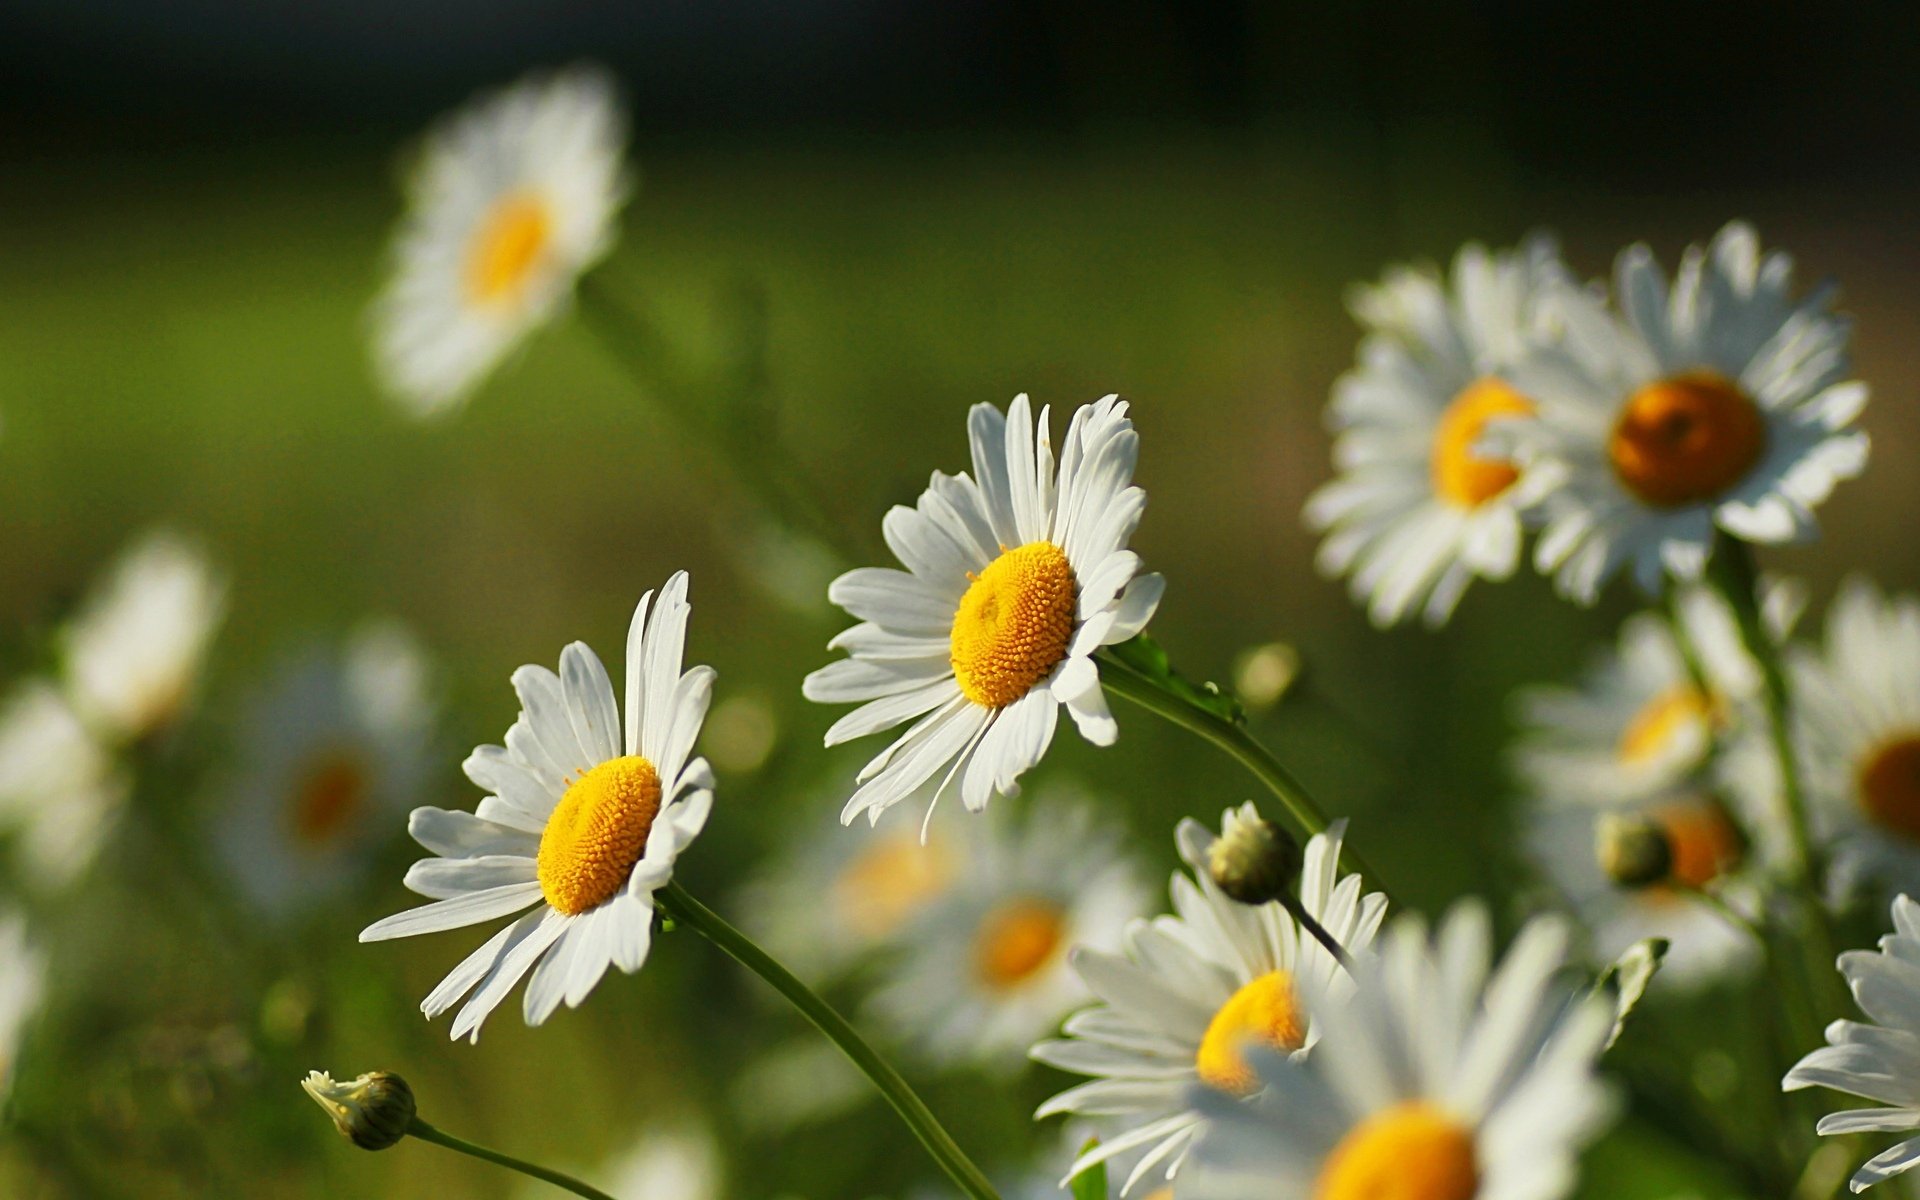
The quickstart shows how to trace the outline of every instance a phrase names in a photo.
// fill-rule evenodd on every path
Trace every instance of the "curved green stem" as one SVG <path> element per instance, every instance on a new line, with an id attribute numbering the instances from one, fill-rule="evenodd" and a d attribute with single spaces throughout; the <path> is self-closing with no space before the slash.
<path id="1" fill-rule="evenodd" d="M 447 1133 L 416 1117 L 408 1128 L 409 1135 L 509 1169 L 550 1184 L 591 1200 L 616 1200 L 611 1195 L 563 1173 L 518 1159 Z"/>
<path id="2" fill-rule="evenodd" d="M 774 988 L 840 1049 L 845 1056 L 870 1079 L 942 1169 L 970 1200 L 999 1200 L 997 1192 L 897 1071 L 834 1009 L 749 938 L 697 900 L 675 881 L 656 895 L 663 908 L 677 920 L 687 924 Z"/>
<path id="3" fill-rule="evenodd" d="M 1238 724 L 1189 702 L 1103 652 L 1098 659 L 1101 685 L 1216 746 L 1252 773 L 1282 804 L 1297 827 L 1309 836 L 1326 831 L 1330 821 L 1307 790 L 1269 751 Z M 1350 870 L 1358 872 L 1392 901 L 1392 895 L 1379 875 L 1349 843 L 1342 843 L 1342 856 Z"/>

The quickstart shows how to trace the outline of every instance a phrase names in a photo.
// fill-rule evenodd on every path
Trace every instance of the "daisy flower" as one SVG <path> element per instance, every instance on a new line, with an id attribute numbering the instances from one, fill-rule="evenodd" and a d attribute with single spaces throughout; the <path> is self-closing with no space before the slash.
<path id="1" fill-rule="evenodd" d="M 529 911 L 498 932 L 452 971 L 421 1005 L 431 1020 L 472 992 L 452 1024 L 451 1037 L 478 1036 L 481 1023 L 530 970 L 522 1012 L 528 1025 L 541 1024 L 562 1001 L 577 1007 L 612 964 L 631 974 L 643 965 L 650 946 L 655 892 L 670 882 L 676 858 L 700 832 L 711 808 L 712 771 L 691 751 L 709 703 L 714 672 L 704 665 L 681 671 L 687 616 L 687 576 L 683 571 L 639 601 L 628 633 L 623 715 L 603 663 L 581 642 L 564 648 L 559 673 L 524 665 L 512 677 L 523 710 L 500 746 L 481 746 L 463 764 L 469 779 L 490 792 L 471 813 L 422 806 L 410 815 L 409 834 L 437 857 L 420 860 L 407 872 L 406 885 L 434 902 L 377 921 L 359 934 L 362 942 L 432 933 Z"/>
<path id="2" fill-rule="evenodd" d="M 19 1045 L 27 1024 L 38 1010 L 44 992 L 46 968 L 45 957 L 29 938 L 25 921 L 17 913 L 0 913 L 0 1102 L 4 1100 L 11 1088 Z"/>
<path id="3" fill-rule="evenodd" d="M 1431 269 L 1396 268 L 1378 285 L 1357 290 L 1350 306 L 1368 332 L 1355 367 L 1338 382 L 1328 414 L 1340 476 L 1317 491 L 1306 503 L 1307 521 L 1327 535 L 1317 559 L 1328 576 L 1349 575 L 1351 592 L 1377 625 L 1391 625 L 1419 611 L 1430 626 L 1445 622 L 1473 578 L 1506 579 L 1519 561 L 1522 530 L 1514 486 L 1520 472 L 1511 462 L 1485 454 L 1479 442 L 1490 420 L 1532 412 L 1533 403 L 1502 374 L 1528 347 L 1552 334 L 1542 292 L 1565 271 L 1549 238 L 1535 238 L 1519 249 L 1493 253 L 1471 244 L 1456 255 L 1450 281 Z"/>
<path id="4" fill-rule="evenodd" d="M 1319 1037 L 1319 1017 L 1303 1005 L 1302 997 L 1324 991 L 1340 995 L 1347 984 L 1344 969 L 1319 941 L 1300 929 L 1278 901 L 1251 907 L 1228 898 L 1212 881 L 1206 864 L 1215 835 L 1196 821 L 1184 820 L 1175 834 L 1180 853 L 1195 875 L 1173 874 L 1171 892 L 1176 916 L 1129 923 L 1123 954 L 1076 949 L 1071 964 L 1099 1002 L 1067 1019 L 1063 1039 L 1041 1042 L 1032 1049 L 1034 1059 L 1063 1070 L 1096 1077 L 1047 1100 L 1036 1117 L 1067 1113 L 1106 1119 L 1117 1131 L 1073 1163 L 1072 1175 L 1115 1156 L 1138 1156 L 1123 1185 L 1124 1194 L 1156 1175 L 1172 1180 L 1207 1121 L 1192 1100 L 1194 1083 L 1240 1097 L 1256 1086 L 1245 1053 L 1252 1043 L 1295 1054 L 1306 1052 Z M 1336 871 L 1345 823 L 1337 822 L 1306 845 L 1297 898 L 1343 948 L 1358 958 L 1368 949 L 1385 913 L 1385 896 L 1362 892 L 1361 878 Z M 1257 820 L 1253 804 L 1223 814 L 1223 828 L 1235 820 Z"/>
<path id="5" fill-rule="evenodd" d="M 102 745 L 59 688 L 41 679 L 21 683 L 0 706 L 0 827 L 16 832 L 14 854 L 24 875 L 39 888 L 58 889 L 77 879 L 92 862 L 114 829 L 131 791 L 131 781 L 109 748 Z"/>
<path id="6" fill-rule="evenodd" d="M 75 711 L 104 737 L 130 741 L 159 732 L 176 721 L 194 696 L 210 643 L 226 612 L 226 584 L 200 547 L 179 535 L 163 530 L 149 533 L 128 548 L 86 600 L 65 632 L 65 675 Z"/>
<path id="7" fill-rule="evenodd" d="M 365 626 L 333 652 L 308 655 L 286 665 L 248 705 L 239 765 L 217 819 L 213 837 L 228 871 L 254 905 L 281 919 L 335 896 L 359 877 L 369 854 L 389 833 L 388 819 L 410 808 L 425 775 L 434 712 L 427 694 L 428 665 L 412 634 L 393 623 Z"/>
<path id="8" fill-rule="evenodd" d="M 533 77 L 469 103 L 430 132 L 408 186 L 408 212 L 394 240 L 392 279 L 374 307 L 376 368 L 388 390 L 417 416 L 431 416 L 459 404 L 510 351 L 568 300 L 577 277 L 606 254 L 614 239 L 614 218 L 631 188 L 623 158 L 625 126 L 612 79 L 598 68 L 579 67 Z"/>
<path id="9" fill-rule="evenodd" d="M 1664 572 L 1689 581 L 1700 579 L 1717 530 L 1762 545 L 1807 540 L 1818 531 L 1813 513 L 1838 481 L 1858 475 L 1867 461 L 1868 435 L 1852 427 L 1868 397 L 1865 384 L 1846 379 L 1849 324 L 1831 311 L 1827 289 L 1797 301 L 1790 295 L 1792 260 L 1778 251 L 1763 256 L 1752 228 L 1733 222 L 1704 250 L 1689 248 L 1671 290 L 1644 244 L 1623 252 L 1614 271 L 1618 316 L 1591 292 L 1563 286 L 1554 299 L 1566 335 L 1556 346 L 1536 347 L 1510 370 L 1513 383 L 1536 403 L 1533 415 L 1490 432 L 1490 448 L 1526 465 L 1522 486 L 1542 499 L 1545 526 L 1535 552 L 1539 570 L 1553 572 L 1561 593 L 1590 604 L 1603 584 L 1625 566 L 1648 592 L 1658 592 Z"/>
<path id="10" fill-rule="evenodd" d="M 1873 1101 L 1880 1105 L 1831 1113 L 1818 1120 L 1818 1133 L 1828 1135 L 1920 1131 L 1920 967 L 1920 906 L 1904 894 L 1892 901 L 1893 932 L 1879 939 L 1879 951 L 1852 950 L 1840 955 L 1837 964 L 1868 1021 L 1835 1020 L 1825 1031 L 1828 1045 L 1807 1054 L 1783 1078 L 1784 1091 L 1821 1087 Z M 1920 1137 L 1910 1137 L 1868 1160 L 1853 1176 L 1849 1187 L 1855 1193 L 1904 1173 L 1920 1163 Z"/>
<path id="11" fill-rule="evenodd" d="M 965 807 L 978 812 L 994 794 L 1014 794 L 1019 776 L 1044 757 L 1063 704 L 1086 740 L 1108 746 L 1117 736 L 1092 656 L 1100 647 L 1128 640 L 1147 625 L 1164 590 L 1162 576 L 1140 573 L 1140 557 L 1125 547 L 1144 510 L 1145 494 L 1130 483 L 1139 445 L 1124 401 L 1111 395 L 1074 413 L 1056 470 L 1045 407 L 1036 426 L 1025 394 L 1004 415 L 988 404 L 975 405 L 968 417 L 975 477 L 936 473 L 914 509 L 896 505 L 883 522 L 884 538 L 907 570 L 861 567 L 835 579 L 828 597 L 861 621 L 829 643 L 852 656 L 815 671 L 804 681 L 807 698 L 826 703 L 863 703 L 827 731 L 829 746 L 913 721 L 912 727 L 865 767 L 841 817 L 877 816 L 944 770 L 933 803 L 956 776 Z"/>
<path id="12" fill-rule="evenodd" d="M 1192 1188 L 1182 1176 L 1181 1200 L 1372 1200 L 1558 1200 L 1574 1188 L 1578 1152 L 1609 1120 L 1612 1101 L 1595 1074 L 1595 1061 L 1611 1028 L 1612 1014 L 1596 1000 L 1574 1005 L 1553 976 L 1563 966 L 1567 932 L 1554 918 L 1534 918 L 1491 974 L 1490 929 L 1484 909 L 1471 903 L 1456 907 L 1431 944 L 1419 918 L 1401 917 L 1382 939 L 1377 956 L 1358 960 L 1353 985 L 1337 998 L 1309 994 L 1323 1037 L 1305 1062 L 1256 1051 L 1252 1067 L 1264 1091 L 1250 1103 L 1204 1088 L 1191 1093 L 1210 1125 L 1194 1154 Z"/>
<path id="13" fill-rule="evenodd" d="M 994 815 L 968 847 L 959 877 L 900 934 L 902 955 L 887 984 L 870 998 L 869 1011 L 899 1038 L 914 1042 L 934 1061 L 1012 1072 L 1025 1064 L 1029 1046 L 1055 1030 L 1063 1017 L 1092 998 L 1067 961 L 1070 946 L 1108 954 L 1119 948 L 1123 928 L 1145 908 L 1145 891 L 1135 864 L 1124 855 L 1119 836 L 1097 827 L 1091 803 L 1057 800 L 1045 807 L 1030 806 L 1024 823 Z"/>

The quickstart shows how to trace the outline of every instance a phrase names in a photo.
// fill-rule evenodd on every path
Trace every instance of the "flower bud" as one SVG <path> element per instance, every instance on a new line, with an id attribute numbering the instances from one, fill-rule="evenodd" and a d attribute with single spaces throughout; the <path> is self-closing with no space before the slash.
<path id="1" fill-rule="evenodd" d="M 401 1076 L 381 1071 L 364 1074 L 349 1082 L 335 1082 L 327 1072 L 311 1071 L 301 1086 L 329 1115 L 341 1134 L 363 1149 L 378 1150 L 392 1146 L 406 1136 L 414 1121 L 416 1109 L 415 1099 L 410 1087 Z"/>
<path id="2" fill-rule="evenodd" d="M 1647 887 L 1667 881 L 1673 869 L 1673 849 L 1667 833 L 1657 821 L 1640 814 L 1604 814 L 1596 821 L 1596 855 L 1600 866 L 1610 880 L 1624 888 L 1634 889 Z"/>
<path id="3" fill-rule="evenodd" d="M 1220 836 L 1208 850 L 1208 873 L 1215 884 L 1232 899 L 1245 904 L 1261 904 L 1291 895 L 1303 863 L 1299 845 L 1287 832 L 1270 821 L 1251 813 L 1250 805 L 1246 816 L 1229 810 Z"/>

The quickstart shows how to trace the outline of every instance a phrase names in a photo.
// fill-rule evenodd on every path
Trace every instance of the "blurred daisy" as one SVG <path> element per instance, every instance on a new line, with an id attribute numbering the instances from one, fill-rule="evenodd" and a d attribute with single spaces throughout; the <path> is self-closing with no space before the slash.
<path id="1" fill-rule="evenodd" d="M 1140 557 L 1125 547 L 1143 512 L 1146 495 L 1130 482 L 1139 444 L 1124 401 L 1113 395 L 1074 413 L 1056 470 L 1044 407 L 1036 429 L 1025 394 L 1004 415 L 988 404 L 975 405 L 968 418 L 975 478 L 936 473 L 914 510 L 896 505 L 883 521 L 884 538 L 907 569 L 856 568 L 834 581 L 828 597 L 862 621 L 829 643 L 852 656 L 815 671 L 804 681 L 807 698 L 826 703 L 863 703 L 827 731 L 829 746 L 914 721 L 912 727 L 865 767 L 841 819 L 878 815 L 944 771 L 930 807 L 957 776 L 966 808 L 978 812 L 994 794 L 1014 794 L 1018 777 L 1044 757 L 1063 704 L 1088 742 L 1107 746 L 1117 737 L 1092 654 L 1138 634 L 1157 608 L 1164 580 L 1140 571 Z"/>
<path id="2" fill-rule="evenodd" d="M 1044 807 L 1030 806 L 1024 823 L 998 816 L 969 846 L 958 879 L 922 910 L 901 936 L 902 959 L 868 1005 L 878 1021 L 940 1062 L 1010 1072 L 1026 1064 L 1028 1047 L 1057 1028 L 1062 1017 L 1092 998 L 1068 964 L 1069 947 L 1109 953 L 1119 949 L 1123 927 L 1143 911 L 1146 896 L 1139 874 L 1112 828 L 1097 828 L 1090 803 L 1056 800 Z"/>
<path id="3" fill-rule="evenodd" d="M 667 1200 L 717 1200 L 725 1194 L 721 1150 L 712 1132 L 703 1125 L 690 1122 L 646 1131 L 600 1171 L 585 1177 L 604 1179 L 604 1190 L 613 1196 Z M 552 1194 L 551 1185 L 536 1183 L 520 1190 L 527 1200 L 549 1200 Z"/>
<path id="4" fill-rule="evenodd" d="M 1556 346 L 1536 348 L 1512 368 L 1513 382 L 1536 402 L 1534 417 L 1492 431 L 1493 449 L 1527 465 L 1523 487 L 1543 497 L 1545 526 L 1535 554 L 1540 570 L 1554 572 L 1561 593 L 1590 604 L 1606 581 L 1625 566 L 1648 592 L 1658 592 L 1664 571 L 1684 580 L 1700 579 L 1716 530 L 1759 544 L 1808 540 L 1817 530 L 1813 511 L 1838 481 L 1858 475 L 1867 460 L 1868 435 L 1852 427 L 1868 397 L 1864 383 L 1846 380 L 1849 323 L 1832 313 L 1827 289 L 1797 301 L 1790 296 L 1792 262 L 1783 252 L 1762 255 L 1753 229 L 1733 222 L 1704 250 L 1689 248 L 1671 290 L 1644 244 L 1625 250 L 1615 268 L 1615 293 L 1624 316 L 1613 315 L 1597 295 L 1569 287 L 1559 289 L 1555 302 L 1567 334 Z"/>
<path id="5" fill-rule="evenodd" d="M 1533 403 L 1501 376 L 1526 348 L 1551 334 L 1547 310 L 1538 302 L 1544 287 L 1565 273 L 1550 239 L 1536 238 L 1519 249 L 1493 253 L 1471 244 L 1456 255 L 1450 282 L 1431 269 L 1396 268 L 1377 286 L 1357 289 L 1350 306 L 1370 334 L 1361 346 L 1359 365 L 1340 379 L 1327 417 L 1337 436 L 1333 455 L 1341 474 L 1310 497 L 1305 513 L 1311 525 L 1328 533 L 1317 560 L 1324 573 L 1350 576 L 1351 591 L 1377 625 L 1390 625 L 1419 611 L 1431 626 L 1445 622 L 1473 577 L 1505 579 L 1518 563 L 1522 529 L 1513 487 L 1520 473 L 1510 462 L 1484 454 L 1480 438 L 1491 420 L 1532 412 Z"/>
<path id="6" fill-rule="evenodd" d="M 65 632 L 65 673 L 76 712 L 104 737 L 131 741 L 161 731 L 181 715 L 196 692 L 208 648 L 226 612 L 226 584 L 198 545 L 168 530 L 150 532 L 130 546 L 88 597 Z"/>
<path id="7" fill-rule="evenodd" d="M 130 778 L 75 712 L 65 695 L 51 683 L 35 680 L 19 684 L 0 707 L 0 827 L 14 833 L 14 855 L 24 876 L 36 887 L 58 889 L 79 878 L 112 833 L 131 790 Z"/>
<path id="8" fill-rule="evenodd" d="M 1072 1174 L 1115 1156 L 1138 1156 L 1123 1185 L 1124 1194 L 1157 1174 L 1171 1181 L 1206 1121 L 1191 1099 L 1196 1082 L 1237 1097 L 1256 1087 L 1245 1052 L 1257 1044 L 1288 1053 L 1304 1053 L 1319 1038 L 1319 1017 L 1301 1003 L 1306 994 L 1345 994 L 1345 973 L 1327 949 L 1299 928 L 1278 901 L 1252 907 L 1229 899 L 1211 880 L 1206 863 L 1216 835 L 1194 820 L 1184 820 L 1175 839 L 1195 878 L 1176 872 L 1170 885 L 1176 916 L 1129 923 L 1123 955 L 1076 948 L 1071 964 L 1100 1002 L 1067 1019 L 1064 1039 L 1041 1042 L 1031 1052 L 1039 1062 L 1096 1079 L 1060 1093 L 1040 1107 L 1037 1118 L 1065 1112 L 1107 1119 L 1117 1132 L 1074 1162 Z M 1307 842 L 1297 899 L 1351 955 L 1360 956 L 1368 949 L 1386 911 L 1385 896 L 1363 892 L 1360 877 L 1336 872 L 1344 822 Z M 1250 803 L 1222 817 L 1254 820 L 1258 815 Z"/>
<path id="9" fill-rule="evenodd" d="M 606 669 L 586 644 L 574 642 L 562 652 L 559 673 L 524 665 L 512 677 L 523 710 L 500 746 L 481 746 L 463 764 L 470 779 L 490 792 L 472 813 L 428 807 L 413 810 L 408 832 L 437 857 L 420 860 L 407 872 L 406 885 L 434 902 L 379 920 L 360 933 L 363 942 L 435 932 L 508 916 L 535 905 L 457 966 L 421 1005 L 430 1020 L 473 992 L 454 1020 L 450 1036 L 477 1038 L 483 1021 L 531 969 L 522 1011 L 527 1024 L 540 1025 L 562 1001 L 577 1007 L 612 964 L 631 974 L 643 965 L 650 946 L 655 892 L 670 881 L 676 857 L 701 831 L 711 806 L 712 773 L 704 759 L 689 756 L 710 700 L 714 672 L 707 666 L 681 671 L 687 618 L 687 575 L 681 571 L 668 580 L 655 605 L 650 591 L 634 612 L 627 641 L 624 720 Z"/>
<path id="10" fill-rule="evenodd" d="M 430 132 L 408 186 L 408 212 L 394 240 L 392 279 L 375 306 L 376 365 L 389 391 L 418 416 L 434 415 L 461 402 L 511 349 L 569 299 L 577 276 L 605 255 L 614 240 L 614 218 L 631 187 L 622 158 L 626 132 L 613 80 L 599 68 L 579 67 L 534 77 L 478 98 Z"/>
<path id="11" fill-rule="evenodd" d="M 213 838 L 230 873 L 255 906 L 278 918 L 324 903 L 360 876 L 374 847 L 392 831 L 388 819 L 411 807 L 425 774 L 434 713 L 428 694 L 428 667 L 418 642 L 403 627 L 385 622 L 364 627 L 332 653 L 310 655 L 286 666 L 248 705 L 239 767 L 217 819 Z"/>
<path id="12" fill-rule="evenodd" d="M 1822 1136 L 1888 1132 L 1909 1133 L 1920 1129 L 1920 969 L 1920 905 L 1901 894 L 1892 902 L 1893 933 L 1880 938 L 1878 952 L 1855 950 L 1840 954 L 1837 964 L 1869 1023 L 1836 1019 L 1825 1031 L 1829 1045 L 1806 1054 L 1783 1078 L 1784 1091 L 1821 1087 L 1876 1102 L 1882 1107 L 1858 1108 L 1824 1115 L 1816 1127 Z M 1920 1162 L 1920 1137 L 1911 1137 L 1868 1160 L 1853 1176 L 1849 1188 L 1856 1193 L 1906 1172 Z"/>
<path id="13" fill-rule="evenodd" d="M 1306 1062 L 1257 1051 L 1252 1062 L 1262 1093 L 1252 1102 L 1200 1087 L 1191 1096 L 1210 1124 L 1193 1155 L 1193 1186 L 1181 1179 L 1181 1200 L 1367 1200 L 1387 1196 L 1418 1200 L 1559 1200 L 1575 1186 L 1578 1150 L 1606 1124 L 1613 1106 L 1594 1069 L 1613 1016 L 1595 1000 L 1575 1005 L 1554 977 L 1564 964 L 1566 930 L 1553 918 L 1535 918 L 1490 975 L 1490 928 L 1483 909 L 1471 903 L 1455 907 L 1431 945 L 1419 918 L 1401 917 L 1381 940 L 1378 956 L 1358 960 L 1354 984 L 1338 997 L 1309 996 L 1324 1035 Z"/>
<path id="14" fill-rule="evenodd" d="M 0 912 L 0 1102 L 4 1100 L 11 1089 L 19 1046 L 27 1024 L 38 1010 L 44 991 L 46 967 L 44 955 L 31 943 L 24 919 L 12 912 Z"/>

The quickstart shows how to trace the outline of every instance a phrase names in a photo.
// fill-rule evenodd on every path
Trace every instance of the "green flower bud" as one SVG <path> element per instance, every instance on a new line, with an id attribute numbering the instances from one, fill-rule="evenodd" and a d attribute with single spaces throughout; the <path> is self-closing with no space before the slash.
<path id="1" fill-rule="evenodd" d="M 1221 835 L 1208 850 L 1208 876 L 1228 897 L 1245 904 L 1262 904 L 1292 895 L 1302 866 L 1302 852 L 1297 842 L 1284 830 L 1262 817 L 1229 811 Z"/>
<path id="2" fill-rule="evenodd" d="M 379 1071 L 364 1074 L 349 1082 L 335 1082 L 327 1072 L 311 1071 L 301 1086 L 328 1114 L 341 1134 L 363 1149 L 380 1150 L 394 1145 L 407 1135 L 415 1119 L 416 1105 L 412 1090 L 401 1076 Z"/>
<path id="3" fill-rule="evenodd" d="M 1648 887 L 1668 881 L 1673 867 L 1673 849 L 1667 833 L 1658 822 L 1644 815 L 1632 814 L 1605 814 L 1598 819 L 1595 828 L 1597 861 L 1609 879 L 1623 888 L 1635 889 Z"/>

